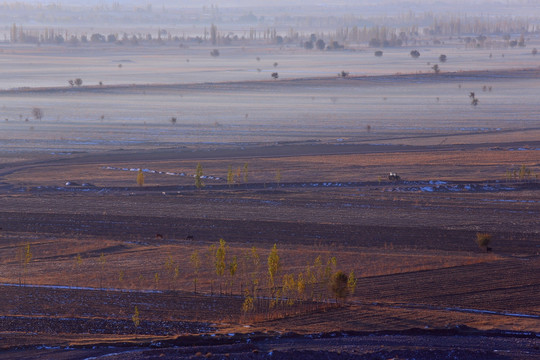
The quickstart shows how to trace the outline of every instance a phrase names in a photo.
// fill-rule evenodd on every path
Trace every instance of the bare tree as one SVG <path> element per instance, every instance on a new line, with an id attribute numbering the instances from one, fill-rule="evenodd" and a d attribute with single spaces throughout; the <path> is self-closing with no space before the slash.
<path id="1" fill-rule="evenodd" d="M 325 42 L 323 41 L 325 40 L 319 39 L 318 39 L 315 44 L 316 48 L 319 50 L 324 50 L 326 46 Z"/>
<path id="2" fill-rule="evenodd" d="M 40 120 L 43 118 L 44 114 L 42 109 L 37 107 L 34 107 L 32 110 L 32 114 L 35 119 Z"/>

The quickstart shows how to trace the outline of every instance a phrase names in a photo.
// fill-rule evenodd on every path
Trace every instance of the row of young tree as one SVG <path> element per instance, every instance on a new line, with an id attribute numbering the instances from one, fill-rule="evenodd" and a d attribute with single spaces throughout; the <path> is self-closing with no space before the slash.
<path id="1" fill-rule="evenodd" d="M 103 252 L 99 256 L 85 259 L 79 254 L 75 255 L 70 269 L 72 281 L 71 286 L 91 286 L 87 272 L 91 271 L 95 276 L 96 286 L 102 290 L 109 287 L 124 288 L 135 283 L 140 290 L 180 290 L 217 297 L 222 296 L 242 296 L 241 312 L 246 316 L 262 315 L 269 318 L 273 314 L 312 310 L 341 303 L 355 293 L 357 279 L 354 271 L 346 272 L 339 270 L 336 257 L 319 255 L 304 267 L 294 266 L 285 266 L 276 244 L 265 253 L 254 246 L 248 249 L 238 250 L 231 249 L 223 238 L 206 248 L 192 250 L 188 261 L 175 260 L 173 255 L 167 254 L 162 263 L 152 274 L 152 279 L 139 274 L 136 280 L 127 278 L 135 275 L 136 271 L 125 268 L 115 270 Z M 19 284 L 27 284 L 27 275 L 33 256 L 30 244 L 25 244 L 17 249 L 17 260 L 19 267 Z M 289 272 L 284 269 L 296 269 Z M 191 283 L 191 289 L 185 287 Z"/>
<path id="2" fill-rule="evenodd" d="M 237 167 L 235 172 L 231 164 L 228 167 L 226 179 L 227 185 L 231 187 L 242 183 L 247 184 L 249 179 L 249 165 L 246 161 L 242 167 Z M 197 165 L 194 176 L 195 182 L 194 184 L 197 189 L 202 189 L 205 185 L 204 180 L 206 177 L 203 172 L 203 168 L 200 162 Z M 145 176 L 143 170 L 139 168 L 136 179 L 136 183 L 140 186 L 144 186 L 145 182 Z M 274 179 L 276 184 L 279 185 L 281 181 L 281 170 L 277 168 Z"/>
<path id="3" fill-rule="evenodd" d="M 505 174 L 506 181 L 538 181 L 538 174 L 533 172 L 531 168 L 523 164 L 518 168 L 508 169 Z"/>
<path id="4" fill-rule="evenodd" d="M 210 245 L 206 250 L 194 250 L 190 256 L 191 278 L 194 292 L 199 293 L 203 292 L 212 296 L 234 295 L 243 297 L 242 312 L 247 315 L 262 314 L 269 317 L 274 310 L 281 313 L 289 311 L 293 312 L 307 307 L 311 309 L 333 303 L 342 302 L 348 297 L 354 295 L 357 281 L 354 271 L 346 273 L 338 269 L 337 259 L 333 257 L 323 258 L 320 254 L 312 262 L 294 272 L 284 272 L 286 267 L 280 255 L 276 244 L 271 248 L 266 257 L 254 246 L 239 252 L 231 250 L 225 240 L 220 239 L 218 243 Z M 165 269 L 169 277 L 173 277 L 177 274 L 178 265 L 169 258 L 165 263 Z"/>
<path id="5" fill-rule="evenodd" d="M 332 50 L 343 48 L 339 43 L 354 44 L 368 44 L 373 47 L 399 46 L 413 44 L 424 39 L 432 39 L 437 43 L 436 37 L 462 37 L 469 42 L 473 42 L 479 46 L 483 46 L 488 37 L 502 37 L 507 45 L 524 45 L 524 35 L 540 33 L 540 26 L 528 18 L 450 16 L 429 14 L 398 16 L 394 26 L 385 25 L 389 19 L 374 19 L 369 27 L 364 19 L 351 16 L 336 20 L 334 25 L 324 26 L 302 21 L 287 25 L 287 31 L 278 32 L 276 27 L 252 27 L 235 33 L 228 30 L 221 30 L 213 23 L 208 27 L 204 27 L 201 34 L 196 36 L 174 35 L 174 30 L 157 29 L 157 33 L 130 33 L 119 31 L 106 34 L 97 33 L 85 34 L 70 33 L 66 30 L 57 30 L 50 28 L 38 29 L 34 28 L 26 29 L 21 25 L 13 24 L 10 29 L 9 41 L 13 43 L 67 43 L 73 45 L 81 43 L 112 43 L 122 45 L 135 45 L 146 42 L 185 42 L 208 43 L 214 46 L 226 46 L 241 42 L 252 41 L 277 44 L 299 44 L 307 49 Z M 334 31 L 301 32 L 295 29 L 295 25 L 301 29 L 318 28 L 329 29 L 333 26 L 340 26 Z M 516 34 L 520 34 L 519 39 L 511 39 Z"/>

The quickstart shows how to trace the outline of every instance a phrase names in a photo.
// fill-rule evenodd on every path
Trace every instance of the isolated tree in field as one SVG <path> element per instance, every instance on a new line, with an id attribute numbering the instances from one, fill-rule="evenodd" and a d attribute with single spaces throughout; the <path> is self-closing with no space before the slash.
<path id="1" fill-rule="evenodd" d="M 80 87 L 81 85 L 82 87 L 83 82 L 81 78 L 76 78 L 74 82 L 76 86 Z"/>
<path id="2" fill-rule="evenodd" d="M 202 189 L 200 188 L 204 187 L 204 183 L 202 181 L 203 173 L 203 169 L 201 163 L 198 163 L 197 165 L 195 177 L 195 185 L 197 189 Z"/>
<path id="3" fill-rule="evenodd" d="M 254 296 L 251 294 L 250 293 L 248 289 L 245 289 L 244 292 L 244 301 L 242 305 L 242 311 L 246 313 L 254 310 Z"/>
<path id="4" fill-rule="evenodd" d="M 525 47 L 525 43 L 524 36 L 525 35 L 521 34 L 517 45 L 521 47 Z"/>
<path id="5" fill-rule="evenodd" d="M 220 55 L 220 53 L 218 49 L 213 49 L 210 53 L 211 56 L 214 57 L 219 57 Z"/>
<path id="6" fill-rule="evenodd" d="M 337 300 L 344 300 L 348 295 L 348 276 L 344 273 L 342 271 L 338 271 L 333 275 L 331 283 L 331 289 L 333 294 Z"/>
<path id="7" fill-rule="evenodd" d="M 477 233 L 476 236 L 476 242 L 480 248 L 485 248 L 486 252 L 488 252 L 492 249 L 489 247 L 489 243 L 490 245 L 492 239 L 492 235 L 488 233 Z"/>
<path id="8" fill-rule="evenodd" d="M 335 271 L 337 264 L 337 260 L 334 256 L 328 259 L 328 260 L 323 272 L 322 282 L 327 285 L 331 284 L 333 275 Z"/>
<path id="9" fill-rule="evenodd" d="M 32 114 L 35 119 L 37 120 L 41 120 L 43 118 L 44 114 L 42 109 L 37 107 L 34 107 L 32 110 Z"/>
<path id="10" fill-rule="evenodd" d="M 132 316 L 132 321 L 135 327 L 137 328 L 140 324 L 140 320 L 139 311 L 137 306 L 135 306 L 134 310 L 134 314 Z"/>
<path id="11" fill-rule="evenodd" d="M 241 167 L 238 167 L 236 171 L 236 178 L 238 183 L 240 183 L 242 176 L 242 171 Z"/>
<path id="12" fill-rule="evenodd" d="M 519 169 L 518 174 L 519 180 L 525 180 L 526 178 L 528 179 L 531 175 L 531 170 L 526 165 L 522 164 Z"/>
<path id="13" fill-rule="evenodd" d="M 200 268 L 201 262 L 199 254 L 197 250 L 194 250 L 192 254 L 191 253 L 190 261 L 192 265 L 194 272 L 193 278 L 194 290 L 195 295 L 197 292 L 197 286 L 199 274 L 199 270 Z"/>
<path id="14" fill-rule="evenodd" d="M 211 272 L 215 272 L 215 264 L 216 248 L 217 250 L 216 244 L 211 244 L 205 254 L 206 254 L 206 260 L 205 264 L 210 267 Z M 210 280 L 210 286 L 211 294 L 213 297 L 213 291 L 215 279 L 212 277 Z"/>
<path id="15" fill-rule="evenodd" d="M 272 78 L 276 80 L 279 78 L 279 74 L 277 72 L 273 72 L 271 75 Z"/>
<path id="16" fill-rule="evenodd" d="M 435 74 L 439 74 L 440 72 L 440 66 L 439 68 L 438 64 L 436 64 L 432 66 L 432 68 Z"/>
<path id="17" fill-rule="evenodd" d="M 279 169 L 276 170 L 275 180 L 277 185 L 279 186 L 281 182 L 282 177 L 281 172 L 281 170 Z"/>
<path id="18" fill-rule="evenodd" d="M 19 285 L 24 284 L 26 284 L 26 278 L 27 270 L 28 266 L 32 259 L 32 255 L 30 245 L 29 243 L 25 245 L 20 247 L 17 252 L 17 259 L 20 264 L 19 277 Z"/>
<path id="19" fill-rule="evenodd" d="M 476 106 L 478 105 L 479 101 L 479 99 L 475 96 L 475 92 L 470 92 L 469 97 L 471 100 L 471 105 Z"/>
<path id="20" fill-rule="evenodd" d="M 447 56 L 445 54 L 441 54 L 439 57 L 439 61 L 443 63 L 445 63 L 447 60 Z"/>
<path id="21" fill-rule="evenodd" d="M 253 246 L 250 251 L 251 255 L 252 272 L 251 275 L 252 294 L 255 296 L 257 295 L 259 288 L 259 279 L 260 267 L 261 263 L 260 256 L 255 246 Z"/>
<path id="22" fill-rule="evenodd" d="M 301 300 L 303 301 L 305 299 L 306 283 L 304 276 L 302 272 L 299 272 L 297 276 L 296 285 L 297 297 Z"/>
<path id="23" fill-rule="evenodd" d="M 349 295 L 354 295 L 356 287 L 357 281 L 357 279 L 354 273 L 354 271 L 351 271 L 348 276 L 347 283 L 347 287 Z"/>
<path id="24" fill-rule="evenodd" d="M 246 183 L 248 182 L 248 164 L 247 161 L 244 165 L 243 170 L 243 182 Z"/>
<path id="25" fill-rule="evenodd" d="M 420 57 L 420 54 L 418 50 L 412 50 L 410 53 L 411 57 L 415 58 L 415 59 Z"/>
<path id="26" fill-rule="evenodd" d="M 248 289 L 244 289 L 244 300 L 242 304 L 242 312 L 245 314 L 252 312 L 254 309 L 254 296 L 250 293 Z"/>
<path id="27" fill-rule="evenodd" d="M 325 40 L 319 39 L 318 39 L 315 44 L 316 48 L 319 50 L 324 50 L 326 46 L 325 42 L 323 41 Z"/>
<path id="28" fill-rule="evenodd" d="M 215 24 L 212 24 L 210 30 L 210 36 L 212 45 L 216 46 L 218 38 L 217 27 Z M 206 31 L 205 32 L 206 34 Z"/>
<path id="29" fill-rule="evenodd" d="M 71 80 L 68 80 L 69 85 L 72 87 L 75 85 L 74 80 L 70 79 Z"/>
<path id="30" fill-rule="evenodd" d="M 238 266 L 238 262 L 236 254 L 232 259 L 228 266 L 230 277 L 231 277 L 230 290 L 231 296 L 233 292 L 234 281 L 234 278 L 237 272 Z"/>
<path id="31" fill-rule="evenodd" d="M 228 168 L 227 177 L 227 183 L 229 186 L 230 188 L 234 183 L 234 175 L 231 164 L 230 166 L 229 164 Z"/>
<path id="32" fill-rule="evenodd" d="M 288 306 L 292 306 L 294 304 L 297 290 L 297 285 L 295 279 L 294 274 L 286 274 L 283 276 L 282 287 L 282 294 L 286 303 Z"/>
<path id="33" fill-rule="evenodd" d="M 138 170 L 138 174 L 136 180 L 138 186 L 144 186 L 144 180 L 145 182 L 144 175 L 142 169 L 140 169 Z"/>
<path id="34" fill-rule="evenodd" d="M 277 244 L 274 244 L 274 245 L 268 257 L 267 264 L 268 262 L 268 268 L 269 282 L 273 294 L 275 291 L 275 280 L 278 273 L 281 267 L 280 260 L 277 250 Z"/>
<path id="35" fill-rule="evenodd" d="M 219 241 L 219 245 L 216 250 L 215 255 L 215 270 L 216 276 L 217 274 L 220 279 L 220 293 L 222 293 L 222 278 L 225 272 L 226 264 L 226 258 L 227 248 L 226 243 L 224 239 L 220 239 Z"/>
<path id="36" fill-rule="evenodd" d="M 377 57 L 382 57 L 383 55 L 383 51 L 379 50 L 375 51 L 374 55 Z"/>
<path id="37" fill-rule="evenodd" d="M 155 289 L 157 290 L 159 285 L 160 277 L 160 275 L 157 271 L 154 275 L 154 277 Z"/>

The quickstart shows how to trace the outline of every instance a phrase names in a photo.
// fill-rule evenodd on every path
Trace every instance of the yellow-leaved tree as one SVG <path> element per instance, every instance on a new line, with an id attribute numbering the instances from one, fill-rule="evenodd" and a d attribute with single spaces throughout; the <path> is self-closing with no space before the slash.
<path id="1" fill-rule="evenodd" d="M 201 189 L 203 186 L 204 188 L 204 183 L 202 181 L 203 173 L 203 169 L 201 164 L 200 161 L 197 165 L 195 177 L 195 187 L 196 185 L 197 189 Z"/>
<path id="2" fill-rule="evenodd" d="M 139 169 L 138 172 L 137 179 L 136 179 L 138 186 L 143 186 L 145 181 L 144 176 L 142 169 Z"/>

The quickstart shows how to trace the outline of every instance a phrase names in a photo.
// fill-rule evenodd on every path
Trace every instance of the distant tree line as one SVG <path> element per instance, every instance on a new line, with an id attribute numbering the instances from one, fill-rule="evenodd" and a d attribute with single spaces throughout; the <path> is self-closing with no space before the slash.
<path id="1" fill-rule="evenodd" d="M 540 33 L 540 25 L 527 18 L 447 16 L 436 16 L 432 14 L 406 14 L 395 17 L 395 26 L 378 25 L 379 19 L 366 20 L 360 17 L 348 16 L 340 21 L 326 21 L 321 17 L 318 22 L 311 21 L 301 18 L 288 18 L 288 30 L 278 33 L 276 27 L 261 28 L 263 24 L 236 32 L 222 31 L 214 24 L 204 28 L 201 35 L 194 36 L 174 35 L 172 31 L 159 28 L 153 33 L 128 33 L 120 31 L 107 34 L 97 32 L 90 34 L 73 34 L 66 30 L 44 29 L 25 29 L 22 25 L 13 24 L 10 29 L 9 41 L 13 43 L 47 43 L 76 45 L 80 43 L 108 43 L 122 45 L 136 45 L 142 42 L 172 42 L 207 43 L 217 46 L 225 46 L 255 41 L 279 45 L 299 45 L 307 49 L 330 50 L 339 50 L 350 44 L 367 44 L 372 47 L 396 47 L 410 45 L 416 45 L 429 39 L 435 44 L 441 43 L 440 37 L 456 37 L 471 47 L 506 47 L 525 46 L 525 35 Z M 301 28 L 326 28 L 335 23 L 338 28 L 334 31 L 311 33 L 303 33 L 294 28 Z M 280 20 L 277 16 L 273 25 L 279 26 Z M 512 38 L 512 34 L 519 34 L 516 38 Z M 329 26 L 322 26 L 326 22 Z"/>

